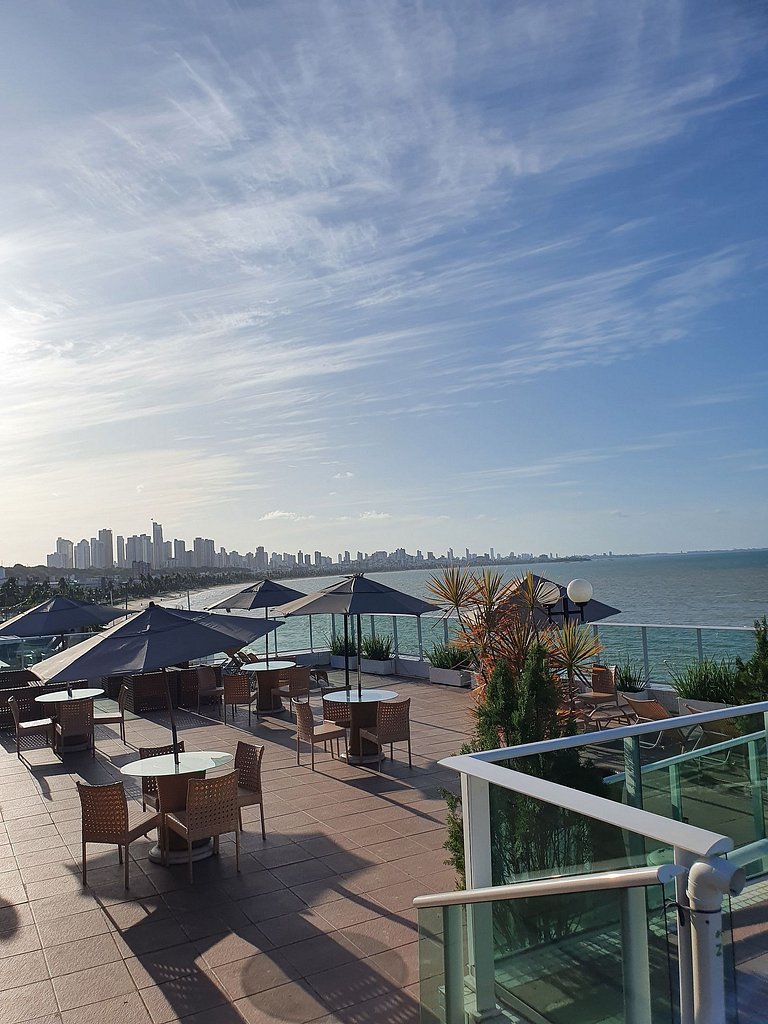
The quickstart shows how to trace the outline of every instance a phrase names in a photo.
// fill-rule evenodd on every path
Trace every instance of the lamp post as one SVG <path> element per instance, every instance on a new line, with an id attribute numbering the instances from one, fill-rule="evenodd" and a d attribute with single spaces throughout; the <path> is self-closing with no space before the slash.
<path id="1" fill-rule="evenodd" d="M 578 616 L 580 622 L 584 622 L 584 607 L 593 597 L 593 587 L 587 580 L 579 579 L 574 579 L 568 585 L 564 593 L 561 593 L 561 588 L 555 584 L 545 588 L 539 596 L 539 600 L 546 609 L 549 620 L 552 621 L 553 616 L 562 616 L 563 624 Z M 555 605 L 562 600 L 562 610 L 554 611 Z"/>

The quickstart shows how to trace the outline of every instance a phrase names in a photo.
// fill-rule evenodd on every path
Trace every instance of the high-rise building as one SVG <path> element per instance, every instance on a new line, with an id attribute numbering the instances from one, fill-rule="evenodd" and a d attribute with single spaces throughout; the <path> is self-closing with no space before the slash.
<path id="1" fill-rule="evenodd" d="M 164 549 L 162 525 L 153 521 L 152 528 L 152 556 L 151 563 L 153 568 L 161 568 L 163 565 Z"/>
<path id="2" fill-rule="evenodd" d="M 260 545 L 256 549 L 254 560 L 254 566 L 257 571 L 266 571 L 268 564 L 268 557 L 264 547 Z"/>
<path id="3" fill-rule="evenodd" d="M 92 537 L 90 541 L 91 567 L 96 568 L 104 568 L 105 564 L 105 556 L 104 545 L 99 539 Z"/>
<path id="4" fill-rule="evenodd" d="M 56 546 L 56 553 L 61 557 L 60 568 L 74 568 L 74 546 L 72 541 L 59 537 Z"/>
<path id="5" fill-rule="evenodd" d="M 125 541 L 123 535 L 117 535 L 117 563 L 118 567 L 125 567 L 126 563 Z"/>
<path id="6" fill-rule="evenodd" d="M 322 553 L 317 549 L 314 553 L 314 565 L 318 567 L 322 565 Z"/>
<path id="7" fill-rule="evenodd" d="M 87 539 L 82 539 L 74 548 L 74 569 L 89 569 L 91 566 L 90 545 Z"/>
<path id="8" fill-rule="evenodd" d="M 111 570 L 114 566 L 114 558 L 113 537 L 112 530 L 108 529 L 100 529 L 98 536 L 99 542 L 103 545 L 104 557 L 104 567 Z"/>
<path id="9" fill-rule="evenodd" d="M 186 565 L 186 546 L 185 541 L 178 539 L 174 539 L 173 544 L 173 558 L 176 565 L 182 567 Z"/>

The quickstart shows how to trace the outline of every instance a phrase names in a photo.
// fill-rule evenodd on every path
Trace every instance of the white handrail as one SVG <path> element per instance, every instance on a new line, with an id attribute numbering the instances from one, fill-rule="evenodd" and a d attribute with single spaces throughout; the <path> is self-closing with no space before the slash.
<path id="1" fill-rule="evenodd" d="M 678 865 L 669 864 L 651 868 L 640 868 L 554 878 L 549 878 L 513 884 L 421 896 L 413 899 L 413 904 L 417 909 L 512 900 L 549 895 L 564 895 L 581 892 L 615 890 L 643 887 L 655 884 L 666 884 L 686 873 L 686 869 Z"/>
<path id="2" fill-rule="evenodd" d="M 667 846 L 682 848 L 702 858 L 726 853 L 733 849 L 733 841 L 728 837 L 609 799 L 584 792 L 478 759 L 476 755 L 468 754 L 443 759 L 440 764 L 458 772 L 478 778 L 497 786 L 582 815 L 627 831 L 654 839 Z"/>

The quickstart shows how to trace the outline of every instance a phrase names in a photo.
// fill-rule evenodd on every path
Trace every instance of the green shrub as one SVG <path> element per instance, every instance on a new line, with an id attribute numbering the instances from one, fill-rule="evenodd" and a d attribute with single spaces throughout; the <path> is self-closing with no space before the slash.
<path id="1" fill-rule="evenodd" d="M 624 662 L 616 666 L 616 684 L 619 691 L 631 693 L 644 691 L 647 683 L 643 667 L 627 658 Z"/>
<path id="2" fill-rule="evenodd" d="M 333 638 L 327 640 L 331 654 L 344 657 L 346 653 L 351 657 L 356 656 L 357 650 L 354 637 L 350 635 L 348 641 L 346 648 L 343 634 L 338 634 Z"/>
<path id="3" fill-rule="evenodd" d="M 466 651 L 453 644 L 435 644 L 432 649 L 428 654 L 428 659 L 431 665 L 436 668 L 453 670 L 466 669 L 469 667 L 469 657 Z"/>
<path id="4" fill-rule="evenodd" d="M 728 660 L 717 661 L 705 659 L 700 662 L 692 662 L 680 670 L 671 670 L 672 681 L 679 697 L 686 699 L 722 703 L 731 705 L 737 703 L 737 672 L 735 666 Z"/>
<path id="5" fill-rule="evenodd" d="M 745 662 L 738 656 L 735 661 L 736 689 L 740 703 L 754 703 L 768 700 L 768 621 L 764 615 L 761 620 L 755 620 L 754 624 L 755 636 L 755 651 L 749 660 Z"/>
<path id="6" fill-rule="evenodd" d="M 389 635 L 378 635 L 376 636 L 367 636 L 362 639 L 361 646 L 362 657 L 371 660 L 387 661 L 392 658 L 393 644 L 393 638 Z"/>

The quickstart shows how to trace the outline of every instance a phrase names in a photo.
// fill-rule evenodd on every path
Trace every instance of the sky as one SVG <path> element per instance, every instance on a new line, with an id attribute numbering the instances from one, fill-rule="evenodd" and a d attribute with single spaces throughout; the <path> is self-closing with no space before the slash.
<path id="1" fill-rule="evenodd" d="M 462 549 L 543 552 L 642 551 L 768 546 L 768 465 L 766 328 L 768 12 L 751 0 L 503 0 L 344 0 L 216 0 L 27 0 L 0 6 L 0 438 L 0 564 L 39 563 L 60 535 L 77 541 L 107 527 L 123 535 L 150 531 L 155 518 L 169 538 L 203 536 L 236 550 Z"/>

